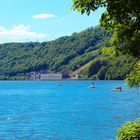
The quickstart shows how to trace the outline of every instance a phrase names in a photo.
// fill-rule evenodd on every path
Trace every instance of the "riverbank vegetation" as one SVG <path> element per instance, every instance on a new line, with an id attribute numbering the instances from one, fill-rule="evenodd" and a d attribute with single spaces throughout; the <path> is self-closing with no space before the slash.
<path id="1" fill-rule="evenodd" d="M 132 57 L 121 55 L 115 59 L 111 56 L 113 53 L 109 52 L 110 48 L 109 42 L 111 35 L 107 30 L 103 30 L 99 27 L 91 27 L 79 33 L 74 33 L 70 36 L 65 36 L 57 39 L 53 41 L 40 43 L 36 42 L 24 43 L 9 43 L 0 45 L 0 79 L 5 80 L 23 80 L 29 78 L 31 72 L 45 71 L 50 70 L 54 72 L 68 73 L 68 75 L 75 74 L 80 78 L 85 79 L 98 79 L 102 80 L 107 79 L 107 80 L 118 79 L 124 79 L 128 73 L 132 70 L 131 68 L 135 61 Z"/>

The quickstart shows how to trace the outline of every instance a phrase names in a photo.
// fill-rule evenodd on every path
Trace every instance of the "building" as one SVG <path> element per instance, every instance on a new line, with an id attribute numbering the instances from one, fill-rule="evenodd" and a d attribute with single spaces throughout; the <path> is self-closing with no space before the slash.
<path id="1" fill-rule="evenodd" d="M 60 73 L 49 73 L 45 74 L 41 74 L 40 76 L 40 80 L 61 80 L 62 78 L 62 74 Z"/>
<path id="2" fill-rule="evenodd" d="M 33 80 L 40 80 L 40 74 L 35 72 L 33 72 L 30 74 L 30 78 L 28 79 Z"/>
<path id="3" fill-rule="evenodd" d="M 46 73 L 44 72 L 31 72 L 29 78 L 29 80 L 61 80 L 63 77 L 61 73 L 57 73 L 49 72 L 51 73 L 47 72 Z"/>

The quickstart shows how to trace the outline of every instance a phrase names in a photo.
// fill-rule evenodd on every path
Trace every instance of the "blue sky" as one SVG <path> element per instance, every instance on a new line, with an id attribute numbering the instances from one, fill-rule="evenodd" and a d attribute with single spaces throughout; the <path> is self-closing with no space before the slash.
<path id="1" fill-rule="evenodd" d="M 37 41 L 47 41 L 52 40 L 65 35 L 70 35 L 74 32 L 79 32 L 89 27 L 98 25 L 101 14 L 104 10 L 105 9 L 100 9 L 93 14 L 89 16 L 85 15 L 81 15 L 81 14 L 71 10 L 72 2 L 72 0 L 60 0 L 62 1 L 56 0 L 0 0 L 0 43 L 9 42 L 16 42 Z"/>

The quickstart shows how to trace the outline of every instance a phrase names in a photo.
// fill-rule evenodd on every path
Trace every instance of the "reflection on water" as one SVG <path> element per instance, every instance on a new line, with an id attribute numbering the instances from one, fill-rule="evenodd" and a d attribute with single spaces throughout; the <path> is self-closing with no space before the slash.
<path id="1" fill-rule="evenodd" d="M 0 140 L 20 140 L 18 139 L 25 140 L 78 140 L 111 140 L 115 139 L 116 135 L 116 130 L 127 120 L 134 120 L 135 118 L 140 116 L 140 95 L 138 94 L 139 90 L 132 89 L 131 90 L 124 86 L 123 81 L 94 81 L 98 87 L 93 89 L 87 88 L 93 81 L 63 81 L 64 85 L 63 87 L 56 86 L 57 81 L 45 81 L 41 82 L 33 81 L 16 81 L 12 82 L 8 81 L 4 82 L 4 81 L 0 83 Z M 125 92 L 117 93 L 112 92 L 112 88 L 116 85 L 121 85 Z"/>

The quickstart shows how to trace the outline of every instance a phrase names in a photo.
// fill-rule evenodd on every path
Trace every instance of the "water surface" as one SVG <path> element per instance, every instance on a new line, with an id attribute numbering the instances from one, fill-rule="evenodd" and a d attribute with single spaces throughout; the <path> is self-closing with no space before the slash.
<path id="1" fill-rule="evenodd" d="M 86 88 L 93 82 L 91 81 L 63 81 L 63 86 L 56 86 L 57 81 L 1 81 L 0 84 L 0 139 L 3 140 L 114 140 L 116 136 L 116 130 L 127 120 L 134 120 L 135 118 L 140 116 L 140 97 L 138 89 L 129 89 L 125 86 L 123 81 L 94 81 L 94 82 L 97 87 L 96 89 Z M 112 92 L 112 88 L 117 86 L 123 86 L 124 92 L 118 93 Z"/>

